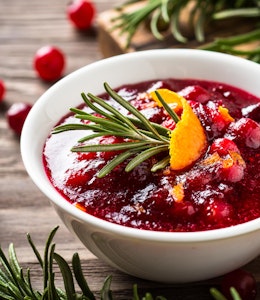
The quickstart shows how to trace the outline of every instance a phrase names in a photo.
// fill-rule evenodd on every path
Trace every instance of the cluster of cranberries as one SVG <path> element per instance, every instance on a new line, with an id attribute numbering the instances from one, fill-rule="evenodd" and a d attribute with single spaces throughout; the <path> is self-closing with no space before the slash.
<path id="1" fill-rule="evenodd" d="M 53 82 L 58 80 L 62 77 L 65 67 L 65 61 L 66 63 L 65 55 L 62 50 L 55 46 L 49 45 L 41 47 L 37 50 L 33 58 L 33 66 L 37 76 L 41 79 L 48 82 Z M 66 15 L 72 26 L 79 30 L 84 30 L 88 29 L 92 26 L 96 11 L 93 3 L 88 0 L 76 0 L 67 6 Z M 21 135 L 22 128 L 25 120 L 32 106 L 31 104 L 20 102 L 18 103 L 14 103 L 7 112 L 7 121 L 9 126 L 17 135 Z M 3 80 L 0 79 L 0 101 L 4 99 L 6 88 Z"/>
<path id="2" fill-rule="evenodd" d="M 259 115 L 259 103 L 252 108 L 249 116 L 248 114 L 242 115 L 236 111 L 233 112 L 237 119 L 230 121 L 230 115 L 220 114 L 219 108 L 226 105 L 220 100 L 214 102 L 210 100 L 210 93 L 199 86 L 191 86 L 179 92 L 189 101 L 189 102 L 199 117 L 206 131 L 209 140 L 213 141 L 209 150 L 209 154 L 217 153 L 221 159 L 225 162 L 225 168 L 218 169 L 218 172 L 223 179 L 232 182 L 238 182 L 243 178 L 245 166 L 241 158 L 239 148 L 245 146 L 252 149 L 258 149 L 260 146 L 260 126 L 254 118 L 257 114 L 257 109 Z M 233 152 L 232 163 L 228 168 L 228 159 Z M 191 99 L 197 99 L 196 103 Z"/>

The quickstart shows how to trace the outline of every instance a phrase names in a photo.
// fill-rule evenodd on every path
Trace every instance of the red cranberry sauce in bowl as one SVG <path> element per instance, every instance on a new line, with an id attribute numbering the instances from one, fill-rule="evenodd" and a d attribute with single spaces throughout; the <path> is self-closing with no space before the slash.
<path id="1" fill-rule="evenodd" d="M 175 232 L 189 232 L 210 230 L 227 227 L 246 222 L 260 217 L 260 99 L 237 88 L 225 84 L 207 81 L 175 79 L 163 79 L 143 82 L 119 87 L 116 92 L 135 107 L 152 122 L 158 123 L 174 132 L 175 124 L 164 109 L 154 103 L 150 96 L 150 92 L 159 89 L 166 89 L 174 91 L 186 99 L 204 129 L 207 140 L 207 147 L 196 161 L 186 168 L 179 170 L 172 170 L 169 166 L 151 173 L 151 166 L 162 157 L 155 156 L 150 157 L 129 172 L 124 171 L 128 160 L 118 165 L 108 174 L 100 179 L 97 175 L 99 171 L 119 153 L 115 151 L 105 152 L 72 152 L 71 148 L 87 133 L 81 130 L 66 131 L 59 134 L 53 134 L 49 136 L 44 146 L 43 159 L 46 172 L 52 184 L 66 200 L 87 213 L 110 222 L 130 227 L 147 230 Z M 125 142 L 124 137 L 107 136 L 95 137 L 95 144 L 109 144 Z M 79 122 L 72 114 L 67 114 L 58 124 L 65 124 Z M 106 94 L 102 94 L 102 98 L 122 112 L 125 112 Z M 89 110 L 81 105 L 81 109 Z M 184 153 L 190 149 L 183 149 Z"/>

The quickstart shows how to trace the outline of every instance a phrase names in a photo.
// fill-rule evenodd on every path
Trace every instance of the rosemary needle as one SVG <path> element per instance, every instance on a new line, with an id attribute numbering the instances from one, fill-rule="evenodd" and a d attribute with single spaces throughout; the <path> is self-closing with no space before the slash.
<path id="1" fill-rule="evenodd" d="M 170 138 L 168 129 L 160 125 L 149 121 L 146 117 L 127 101 L 119 95 L 105 82 L 104 87 L 109 96 L 128 112 L 127 116 L 123 114 L 103 99 L 94 95 L 82 93 L 82 97 L 87 107 L 91 108 L 97 115 L 93 115 L 77 108 L 70 108 L 75 117 L 81 119 L 85 123 L 67 124 L 58 126 L 54 128 L 53 133 L 58 133 L 70 130 L 84 130 L 92 132 L 81 138 L 78 142 L 71 150 L 73 152 L 99 152 L 116 151 L 117 155 L 102 168 L 98 174 L 98 178 L 105 176 L 109 173 L 118 165 L 127 160 L 125 171 L 129 172 L 141 163 L 151 157 L 166 152 L 168 157 Z M 123 138 L 122 142 L 111 144 L 92 144 L 88 141 L 101 136 L 114 136 Z M 176 124 L 179 120 L 179 118 L 162 98 L 160 94 L 156 91 L 157 96 L 165 109 L 173 119 Z M 155 164 L 150 170 L 154 171 L 166 166 L 166 162 L 169 163 L 168 159 Z"/>
<path id="2" fill-rule="evenodd" d="M 204 49 L 204 44 L 207 40 L 207 33 L 206 29 L 210 23 L 221 24 L 224 19 L 245 18 L 252 20 L 253 28 L 245 32 L 238 33 L 237 44 L 226 48 L 225 44 L 230 40 L 233 41 L 233 34 L 225 37 L 224 45 L 218 37 L 213 37 L 213 46 L 209 50 L 228 53 L 242 56 L 253 61 L 260 63 L 260 48 L 258 48 L 243 52 L 239 52 L 235 47 L 243 44 L 243 39 L 240 40 L 240 35 L 244 34 L 244 38 L 246 38 L 248 43 L 256 41 L 260 38 L 254 35 L 254 31 L 259 29 L 259 23 L 260 9 L 259 0 L 236 0 L 232 1 L 214 0 L 153 0 L 143 1 L 144 5 L 140 8 L 138 4 L 136 8 L 132 5 L 139 2 L 139 0 L 127 1 L 117 8 L 118 15 L 112 18 L 112 31 L 116 29 L 122 34 L 126 34 L 126 43 L 125 47 L 128 48 L 135 33 L 142 24 L 149 24 L 151 32 L 156 39 L 161 40 L 169 36 L 168 32 L 179 42 L 184 44 L 195 39 L 198 43 L 198 47 Z M 184 12 L 187 19 L 187 23 L 193 32 L 194 38 L 189 35 L 186 36 L 181 27 L 181 19 Z M 206 50 L 209 45 L 205 45 Z M 166 30 L 166 34 L 162 33 Z M 130 10 L 127 9 L 132 6 Z"/>
<path id="3" fill-rule="evenodd" d="M 42 257 L 29 234 L 27 235 L 27 239 L 38 261 L 40 268 L 44 270 L 42 279 L 43 283 L 43 290 L 40 291 L 33 288 L 34 277 L 32 279 L 29 267 L 26 274 L 24 274 L 17 257 L 14 245 L 11 243 L 9 247 L 9 252 L 7 257 L 0 246 L 0 299 L 3 300 L 86 300 L 114 300 L 111 288 L 112 276 L 106 277 L 100 291 L 100 298 L 97 298 L 91 290 L 82 272 L 82 265 L 78 253 L 74 253 L 72 257 L 72 269 L 61 255 L 55 252 L 55 244 L 53 240 L 58 229 L 57 225 L 50 233 L 45 244 L 44 256 Z M 134 284 L 132 300 L 151 300 L 155 299 L 160 300 L 168 300 L 162 296 L 153 297 L 151 293 L 147 293 L 143 296 L 140 295 L 136 284 Z M 210 288 L 210 295 L 216 300 L 222 300 L 226 299 L 222 293 L 215 288 Z M 62 274 L 64 290 L 56 286 L 55 279 L 57 271 Z M 231 292 L 232 300 L 241 300 L 241 298 L 236 290 L 232 287 Z M 57 263 L 58 270 L 54 272 L 53 265 Z"/>

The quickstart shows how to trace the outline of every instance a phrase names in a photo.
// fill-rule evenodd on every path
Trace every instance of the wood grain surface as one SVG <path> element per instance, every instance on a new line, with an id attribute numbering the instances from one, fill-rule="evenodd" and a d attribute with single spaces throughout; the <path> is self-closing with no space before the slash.
<path id="1" fill-rule="evenodd" d="M 5 98 L 0 104 L 0 245 L 6 252 L 9 244 L 13 242 L 16 248 L 18 257 L 24 267 L 30 267 L 34 286 L 41 289 L 42 284 L 41 271 L 29 246 L 26 239 L 26 232 L 30 233 L 40 251 L 43 251 L 45 241 L 49 233 L 56 225 L 60 226 L 55 238 L 56 249 L 69 263 L 74 252 L 78 252 L 83 262 L 83 270 L 91 288 L 97 295 L 105 278 L 108 274 L 113 276 L 112 287 L 116 299 L 131 299 L 133 283 L 137 283 L 141 293 L 149 291 L 156 295 L 163 295 L 169 299 L 196 299 L 200 300 L 212 299 L 209 294 L 209 288 L 218 285 L 222 278 L 186 285 L 165 285 L 142 280 L 125 275 L 102 262 L 82 246 L 80 242 L 69 233 L 49 203 L 47 198 L 40 192 L 28 176 L 25 170 L 20 156 L 19 139 L 8 127 L 6 120 L 6 112 L 13 103 L 20 102 L 27 102 L 32 104 L 52 85 L 38 80 L 32 67 L 32 60 L 36 50 L 42 46 L 49 44 L 58 46 L 65 52 L 67 62 L 65 75 L 89 63 L 102 59 L 103 55 L 98 44 L 96 23 L 90 31 L 82 33 L 77 32 L 66 19 L 65 10 L 68 2 L 64 0 L 33 0 L 0 0 L 0 77 L 5 81 L 7 90 Z M 253 273 L 258 283 L 258 291 L 260 287 L 260 257 L 244 267 Z M 98 14 L 110 8 L 121 1 L 95 0 Z M 57 271 L 56 280 L 58 286 L 61 282 L 61 275 Z"/>
<path id="2" fill-rule="evenodd" d="M 120 27 L 115 29 L 115 26 L 121 22 L 115 20 L 121 13 L 113 8 L 100 13 L 97 19 L 98 27 L 98 39 L 101 51 L 104 57 L 108 57 L 128 52 L 140 51 L 144 50 L 166 48 L 197 48 L 212 42 L 217 38 L 223 38 L 245 33 L 256 28 L 258 20 L 255 18 L 232 18 L 218 22 L 213 21 L 204 26 L 205 33 L 204 42 L 198 42 L 194 35 L 194 27 L 191 25 L 189 16 L 194 6 L 195 1 L 190 1 L 188 5 L 181 11 L 179 21 L 179 29 L 181 33 L 187 39 L 186 43 L 179 42 L 174 38 L 170 28 L 166 29 L 160 32 L 163 39 L 156 39 L 151 32 L 149 22 L 140 24 L 140 25 L 133 36 L 127 48 L 126 48 L 128 36 L 127 32 L 122 32 Z M 250 43 L 245 43 L 239 46 L 237 49 L 248 51 L 255 49 L 260 46 L 260 40 Z M 141 1 L 130 5 L 123 9 L 126 13 L 139 10 L 145 6 L 145 1 Z"/>

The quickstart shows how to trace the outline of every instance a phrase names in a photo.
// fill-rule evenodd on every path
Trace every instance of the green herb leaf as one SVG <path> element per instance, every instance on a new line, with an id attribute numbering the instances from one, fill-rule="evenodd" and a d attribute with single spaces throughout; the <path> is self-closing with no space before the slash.
<path id="1" fill-rule="evenodd" d="M 44 256 L 44 261 L 41 260 L 41 256 L 38 251 L 29 234 L 27 235 L 27 239 L 35 254 L 38 260 L 40 268 L 47 267 L 47 274 L 43 274 L 43 281 L 45 286 L 42 292 L 33 289 L 30 276 L 30 269 L 27 270 L 27 281 L 22 274 L 22 270 L 18 261 L 15 250 L 14 245 L 10 243 L 9 250 L 9 261 L 0 246 L 0 299 L 3 300 L 98 300 L 90 289 L 82 271 L 82 266 L 78 254 L 74 253 L 72 260 L 72 269 L 62 256 L 55 252 L 55 245 L 52 241 L 57 231 L 58 227 L 55 227 L 50 233 L 45 245 Z M 100 300 L 113 300 L 114 298 L 111 288 L 112 276 L 108 276 L 105 280 L 100 292 Z M 133 286 L 133 300 L 168 300 L 162 296 L 153 297 L 151 293 L 147 292 L 144 297 L 140 297 L 136 283 Z M 55 286 L 55 274 L 53 270 L 53 264 L 57 262 L 64 281 L 65 291 Z M 211 288 L 210 293 L 215 300 L 227 300 L 216 288 Z M 231 288 L 231 294 L 234 300 L 242 300 L 238 293 L 234 288 Z M 75 278 L 80 288 L 80 292 L 77 292 L 74 284 L 74 278 Z"/>
<path id="2" fill-rule="evenodd" d="M 80 259 L 78 253 L 74 253 L 72 260 L 73 271 L 78 284 L 82 291 L 84 296 L 85 296 L 90 300 L 95 300 L 95 296 L 94 295 L 91 291 L 85 278 L 83 274 Z"/>
<path id="3" fill-rule="evenodd" d="M 142 162 L 160 153 L 168 151 L 169 147 L 169 129 L 155 123 L 149 121 L 146 117 L 127 101 L 119 95 L 105 82 L 104 87 L 109 96 L 127 112 L 127 116 L 121 113 L 106 101 L 101 98 L 88 93 L 87 96 L 83 93 L 81 95 L 88 108 L 92 109 L 98 116 L 76 108 L 71 108 L 71 111 L 75 113 L 75 117 L 81 119 L 83 123 L 87 120 L 88 124 L 80 123 L 60 125 L 54 128 L 53 134 L 60 133 L 71 130 L 85 130 L 91 133 L 78 140 L 78 145 L 73 146 L 71 152 L 105 152 L 118 151 L 117 156 L 110 161 L 100 171 L 97 176 L 102 177 L 106 175 L 123 162 L 133 156 L 132 160 L 128 163 L 125 170 L 128 172 L 132 170 Z M 102 136 L 113 136 L 123 138 L 122 142 L 111 144 L 90 143 L 89 141 Z M 175 122 L 179 121 L 178 116 L 171 109 L 156 90 L 157 96 L 160 100 L 164 108 L 169 114 Z M 157 170 L 166 165 L 169 160 L 164 160 L 163 163 L 156 164 L 156 167 L 152 170 Z"/>
<path id="4" fill-rule="evenodd" d="M 208 45 L 203 45 L 208 38 L 206 29 L 210 23 L 221 24 L 224 19 L 245 18 L 250 19 L 255 27 L 249 30 L 246 33 L 240 32 L 247 36 L 247 42 L 259 41 L 259 38 L 253 38 L 254 31 L 259 29 L 259 15 L 260 17 L 259 1 L 255 0 L 236 0 L 232 1 L 214 0 L 156 0 L 144 1 L 142 6 L 133 7 L 132 5 L 141 1 L 132 0 L 134 1 L 127 1 L 117 8 L 118 15 L 111 20 L 113 24 L 111 31 L 119 30 L 120 34 L 125 34 L 127 38 L 125 47 L 128 48 L 134 35 L 142 24 L 150 24 L 151 32 L 157 40 L 162 40 L 170 34 L 179 42 L 185 44 L 195 39 L 189 36 L 185 36 L 180 25 L 182 16 L 185 11 L 185 16 L 189 25 L 193 31 L 196 40 L 198 44 L 198 48 L 207 49 Z M 260 64 L 260 49 L 253 49 L 246 52 L 237 52 L 234 46 L 230 49 L 224 47 L 217 37 L 213 37 L 217 42 L 213 41 L 214 47 L 210 47 L 212 51 L 223 52 L 236 55 L 241 55 Z M 163 29 L 160 28 L 161 19 L 164 23 Z M 162 34 L 166 27 L 169 29 L 167 33 Z M 227 36 L 226 40 L 233 39 L 233 36 Z M 242 41 L 235 45 L 243 45 Z"/>

